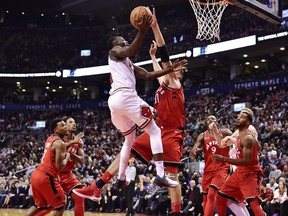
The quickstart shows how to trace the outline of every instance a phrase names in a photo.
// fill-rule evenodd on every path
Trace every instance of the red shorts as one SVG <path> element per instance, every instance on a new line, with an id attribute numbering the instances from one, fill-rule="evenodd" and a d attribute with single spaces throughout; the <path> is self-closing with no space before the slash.
<path id="1" fill-rule="evenodd" d="M 81 186 L 81 184 L 80 182 L 72 172 L 72 171 L 70 172 L 60 172 L 59 176 L 60 178 L 60 183 L 62 187 L 65 192 L 65 193 L 69 195 L 72 190 L 73 189 L 77 187 Z"/>
<path id="2" fill-rule="evenodd" d="M 216 188 L 214 189 L 219 190 L 224 183 L 227 178 L 229 174 L 229 169 L 228 167 L 226 168 L 222 168 L 224 169 L 217 170 L 213 172 L 204 172 L 202 182 L 202 190 L 204 194 L 206 193 L 207 195 L 209 187 Z"/>
<path id="3" fill-rule="evenodd" d="M 161 130 L 161 135 L 163 147 L 163 159 L 166 170 L 168 172 L 174 173 L 178 173 L 178 168 L 182 166 L 181 160 L 182 154 L 183 132 L 182 130 L 172 129 L 174 130 Z M 145 163 L 149 163 L 152 158 L 153 160 L 153 155 L 150 144 L 150 137 L 146 132 L 137 137 L 132 146 L 131 152 L 136 155 L 137 158 L 141 160 Z"/>
<path id="4" fill-rule="evenodd" d="M 51 207 L 58 208 L 66 204 L 66 197 L 64 191 L 61 186 L 60 183 L 57 178 L 52 176 L 45 172 L 41 170 L 36 169 L 32 174 L 31 177 L 31 183 L 33 196 L 36 206 L 39 208 Z"/>
<path id="5" fill-rule="evenodd" d="M 252 199 L 256 197 L 260 197 L 260 186 L 262 179 L 262 172 L 254 171 L 253 172 L 241 173 L 237 172 L 237 168 L 236 170 L 225 182 L 222 186 L 219 192 L 219 195 L 222 195 L 236 202 L 241 202 L 245 200 L 249 201 L 249 199 Z"/>

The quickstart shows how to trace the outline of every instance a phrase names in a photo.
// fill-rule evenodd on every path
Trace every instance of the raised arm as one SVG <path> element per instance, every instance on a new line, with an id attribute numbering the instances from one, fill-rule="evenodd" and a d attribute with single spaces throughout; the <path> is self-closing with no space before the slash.
<path id="1" fill-rule="evenodd" d="M 53 144 L 52 150 L 55 154 L 55 166 L 57 170 L 59 170 L 66 166 L 68 160 L 70 156 L 70 153 L 66 153 L 65 155 L 66 150 L 66 146 L 63 141 L 59 139 L 59 140 L 54 141 Z"/>
<path id="2" fill-rule="evenodd" d="M 82 165 L 84 162 L 84 152 L 83 147 L 84 143 L 82 139 L 79 141 L 79 145 L 78 143 L 79 147 L 78 150 L 76 154 L 70 151 L 69 150 L 70 154 L 70 157 L 76 162 Z"/>
<path id="3" fill-rule="evenodd" d="M 251 135 L 246 135 L 241 141 L 243 145 L 243 149 L 242 150 L 243 154 L 243 158 L 237 159 L 230 158 L 226 157 L 216 154 L 212 155 L 212 160 L 218 162 L 225 162 L 233 165 L 240 166 L 246 166 L 250 164 L 251 162 L 253 151 L 253 147 L 255 140 Z"/>
<path id="4" fill-rule="evenodd" d="M 199 147 L 203 147 L 204 141 L 204 133 L 201 133 L 197 138 L 197 140 L 190 152 L 190 158 L 194 159 L 196 155 L 198 150 L 199 150 Z"/>
<path id="5" fill-rule="evenodd" d="M 188 64 L 187 60 L 180 60 L 182 61 L 176 60 L 178 61 L 173 62 L 172 66 L 168 68 L 161 70 L 160 70 L 149 72 L 145 69 L 141 67 L 134 65 L 134 70 L 136 77 L 141 78 L 147 80 L 152 80 L 167 74 L 173 72 L 177 71 L 182 70 L 182 68 L 186 66 Z"/>
<path id="6" fill-rule="evenodd" d="M 110 51 L 110 55 L 114 57 L 122 59 L 128 57 L 135 56 L 138 52 L 138 51 L 142 44 L 145 34 L 147 30 L 150 26 L 153 19 L 153 17 L 152 16 L 148 16 L 147 18 L 140 23 L 139 24 L 138 26 L 140 30 L 138 32 L 132 43 L 128 46 L 123 46 L 120 44 L 117 46 L 113 47 Z M 126 41 L 121 41 L 121 43 L 129 43 Z"/>

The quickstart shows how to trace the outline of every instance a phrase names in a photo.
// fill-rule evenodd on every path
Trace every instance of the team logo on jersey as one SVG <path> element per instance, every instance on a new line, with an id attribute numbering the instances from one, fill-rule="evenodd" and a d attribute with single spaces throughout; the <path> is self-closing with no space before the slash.
<path id="1" fill-rule="evenodd" d="M 177 99 L 177 93 L 176 92 L 172 92 L 172 99 Z"/>
<path id="2" fill-rule="evenodd" d="M 206 150 L 210 149 L 208 148 L 215 146 L 213 147 L 218 146 L 219 146 L 217 141 L 215 140 L 211 141 L 210 142 L 206 144 Z"/>

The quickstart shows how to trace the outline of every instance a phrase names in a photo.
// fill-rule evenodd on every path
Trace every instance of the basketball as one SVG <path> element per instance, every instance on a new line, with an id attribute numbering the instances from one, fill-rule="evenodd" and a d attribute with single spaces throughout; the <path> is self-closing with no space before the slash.
<path id="1" fill-rule="evenodd" d="M 130 21 L 133 27 L 139 30 L 139 28 L 138 24 L 140 24 L 141 23 L 143 19 L 145 19 L 150 15 L 152 15 L 152 13 L 148 7 L 143 6 L 139 6 L 135 8 L 131 11 L 130 17 Z"/>

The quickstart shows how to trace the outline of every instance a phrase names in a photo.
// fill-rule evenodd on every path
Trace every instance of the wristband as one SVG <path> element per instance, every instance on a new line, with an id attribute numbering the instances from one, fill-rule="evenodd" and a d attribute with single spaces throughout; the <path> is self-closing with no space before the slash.
<path id="1" fill-rule="evenodd" d="M 161 61 L 164 62 L 169 62 L 169 55 L 166 45 L 163 46 L 159 47 L 158 48 L 158 49 L 160 53 Z"/>

